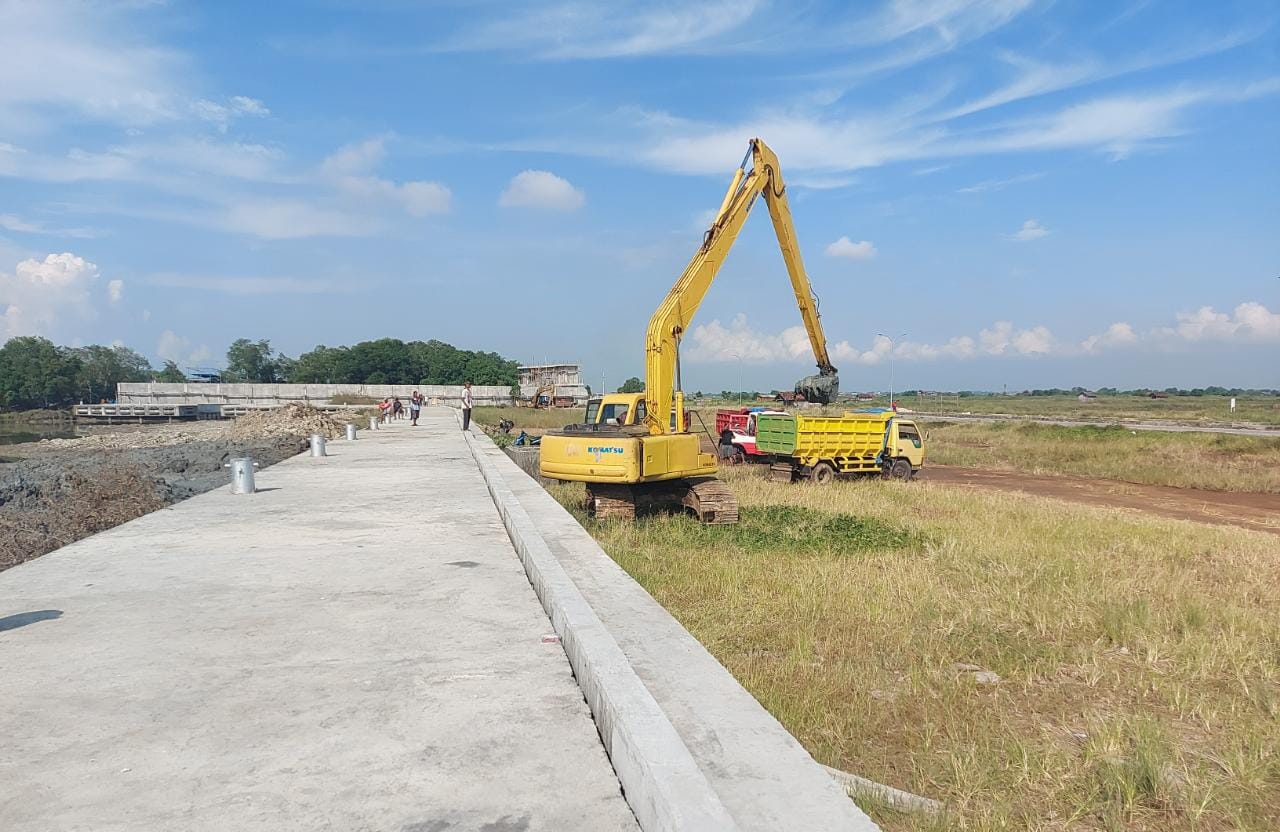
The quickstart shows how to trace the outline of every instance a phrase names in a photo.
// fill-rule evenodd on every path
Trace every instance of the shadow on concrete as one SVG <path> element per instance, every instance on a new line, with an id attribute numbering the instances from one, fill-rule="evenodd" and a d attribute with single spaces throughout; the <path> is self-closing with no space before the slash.
<path id="1" fill-rule="evenodd" d="M 0 618 L 0 632 L 16 629 L 39 621 L 50 620 L 60 618 L 64 612 L 60 610 L 47 609 L 15 614 Z"/>

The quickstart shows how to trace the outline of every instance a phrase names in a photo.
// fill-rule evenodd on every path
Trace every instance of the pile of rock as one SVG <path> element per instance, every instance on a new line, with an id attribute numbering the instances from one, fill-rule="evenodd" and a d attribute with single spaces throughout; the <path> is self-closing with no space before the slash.
<path id="1" fill-rule="evenodd" d="M 227 432 L 228 438 L 240 440 L 293 436 L 307 436 L 318 433 L 328 438 L 336 438 L 343 435 L 348 421 L 306 405 L 293 403 L 278 408 L 250 412 L 236 419 Z"/>

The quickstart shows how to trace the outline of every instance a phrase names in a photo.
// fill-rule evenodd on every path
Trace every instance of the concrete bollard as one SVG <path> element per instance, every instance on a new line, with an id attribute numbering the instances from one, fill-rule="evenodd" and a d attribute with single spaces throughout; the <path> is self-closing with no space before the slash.
<path id="1" fill-rule="evenodd" d="M 346 439 L 350 441 L 357 439 L 357 429 L 355 424 L 346 424 Z"/>
<path id="2" fill-rule="evenodd" d="M 378 417 L 370 417 L 369 422 L 369 430 L 379 430 L 379 422 Z"/>
<path id="3" fill-rule="evenodd" d="M 231 494 L 253 494 L 256 490 L 254 470 L 259 465 L 247 456 L 242 458 L 233 458 L 224 467 L 231 469 Z"/>
<path id="4" fill-rule="evenodd" d="M 310 448 L 312 457 L 322 457 L 326 456 L 326 441 L 323 435 L 317 433 L 310 436 Z"/>

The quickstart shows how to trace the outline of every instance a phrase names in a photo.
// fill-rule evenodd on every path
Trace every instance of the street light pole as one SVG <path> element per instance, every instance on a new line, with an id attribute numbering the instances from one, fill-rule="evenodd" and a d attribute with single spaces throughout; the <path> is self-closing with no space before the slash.
<path id="1" fill-rule="evenodd" d="M 742 359 L 740 355 L 736 353 L 730 353 L 728 357 L 735 358 L 738 362 L 739 371 L 738 374 L 739 390 L 734 392 L 743 392 L 742 383 L 743 385 L 743 368 Z"/>
<path id="2" fill-rule="evenodd" d="M 889 408 L 896 411 L 894 404 L 894 347 L 896 343 L 893 337 L 883 333 L 877 333 L 877 336 L 886 338 L 890 341 L 889 368 L 890 381 L 889 400 Z M 903 332 L 897 337 L 904 338 L 907 336 L 907 332 Z"/>

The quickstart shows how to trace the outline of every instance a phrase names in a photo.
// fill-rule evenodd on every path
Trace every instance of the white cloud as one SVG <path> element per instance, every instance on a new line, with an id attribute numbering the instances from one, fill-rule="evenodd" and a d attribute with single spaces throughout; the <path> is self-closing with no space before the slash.
<path id="1" fill-rule="evenodd" d="M 824 249 L 827 256 L 847 259 L 864 260 L 873 258 L 877 253 L 875 246 L 869 241 L 852 242 L 848 236 L 843 236 L 831 243 Z"/>
<path id="2" fill-rule="evenodd" d="M 117 304 L 123 299 L 124 285 L 124 281 L 119 279 L 114 279 L 109 281 L 107 285 L 109 301 L 113 304 Z"/>
<path id="3" fill-rule="evenodd" d="M 981 330 L 976 337 L 958 336 L 939 344 L 917 342 L 906 339 L 893 340 L 877 334 L 865 350 L 845 340 L 828 342 L 828 352 L 836 364 L 875 365 L 888 360 L 891 353 L 897 359 L 917 361 L 1007 356 L 1032 357 L 1063 353 L 1065 349 L 1045 326 L 1017 330 L 1011 322 L 999 322 Z M 805 329 L 801 326 L 790 327 L 777 334 L 760 332 L 750 327 L 744 314 L 738 314 L 727 327 L 718 320 L 694 327 L 684 354 L 692 361 L 723 362 L 740 360 L 763 363 L 795 361 L 812 357 L 812 352 Z"/>
<path id="4" fill-rule="evenodd" d="M 190 340 L 175 333 L 171 330 L 165 329 L 157 341 L 156 355 L 163 360 L 170 361 L 186 366 L 198 365 L 208 361 L 212 357 L 212 353 L 207 345 L 194 346 Z"/>
<path id="5" fill-rule="evenodd" d="M 585 205 L 585 194 L 566 180 L 548 171 L 534 170 L 526 170 L 513 177 L 508 186 L 499 199 L 499 205 L 506 207 L 527 207 L 561 211 L 574 211 Z"/>
<path id="6" fill-rule="evenodd" d="M 1231 313 L 1219 312 L 1210 306 L 1202 307 L 1193 312 L 1177 314 L 1177 325 L 1158 329 L 1158 335 L 1194 343 L 1207 341 L 1272 343 L 1280 341 L 1280 313 L 1272 312 L 1258 302 L 1246 302 L 1238 305 Z"/>
<path id="7" fill-rule="evenodd" d="M 12 274 L 0 272 L 0 334 L 4 339 L 21 335 L 50 335 L 61 330 L 64 324 L 84 321 L 93 316 L 92 293 L 99 276 L 98 266 L 71 253 L 48 254 L 43 260 L 27 259 L 19 262 Z"/>
<path id="8" fill-rule="evenodd" d="M 452 194 L 449 188 L 436 182 L 424 181 L 409 181 L 398 185 L 388 180 L 370 176 L 362 177 L 342 177 L 338 182 L 340 188 L 350 196 L 373 201 L 386 201 L 396 204 L 412 216 L 423 217 L 432 214 L 448 213 L 451 209 Z"/>
<path id="9" fill-rule="evenodd" d="M 1155 328 L 1140 334 L 1129 322 L 1115 322 L 1104 330 L 1077 343 L 1060 340 L 1044 325 L 1022 329 L 1007 321 L 998 321 L 975 334 L 955 336 L 941 343 L 918 342 L 903 337 L 894 342 L 882 335 L 875 336 L 865 350 L 845 340 L 828 342 L 828 352 L 836 364 L 876 365 L 892 356 L 897 360 L 922 361 L 949 359 L 1071 357 L 1098 355 L 1112 349 L 1168 349 L 1212 342 L 1227 344 L 1280 344 L 1280 314 L 1257 302 L 1244 302 L 1228 314 L 1207 306 L 1191 312 L 1177 313 L 1175 325 Z M 753 329 L 744 314 L 738 314 L 727 327 L 718 320 L 692 328 L 683 354 L 694 362 L 792 362 L 810 358 L 812 353 L 804 327 L 793 326 L 774 334 Z"/>
<path id="10" fill-rule="evenodd" d="M 350 176 L 367 173 L 375 169 L 385 159 L 385 137 L 379 136 L 359 142 L 346 145 L 327 157 L 322 163 L 321 168 L 324 173 L 332 177 Z"/>
<path id="11" fill-rule="evenodd" d="M 1044 227 L 1035 219 L 1028 219 L 1023 224 L 1019 231 L 1012 235 L 1012 239 L 1022 242 L 1026 242 L 1036 240 L 1048 235 L 1050 231 Z"/>
<path id="12" fill-rule="evenodd" d="M 1107 348 L 1137 344 L 1139 337 L 1130 324 L 1123 322 L 1112 323 L 1107 330 L 1100 334 L 1093 335 L 1085 339 L 1080 345 L 1082 350 L 1087 353 L 1099 352 Z"/>

